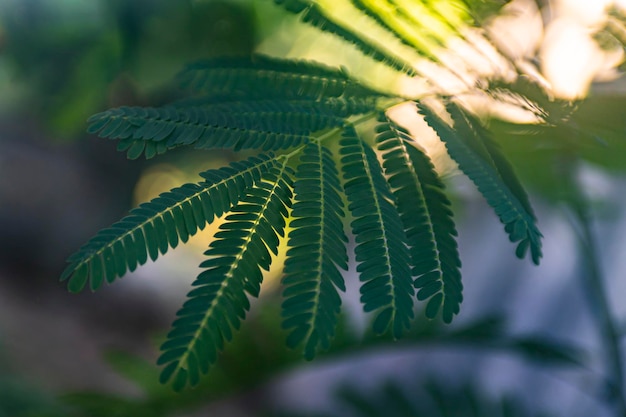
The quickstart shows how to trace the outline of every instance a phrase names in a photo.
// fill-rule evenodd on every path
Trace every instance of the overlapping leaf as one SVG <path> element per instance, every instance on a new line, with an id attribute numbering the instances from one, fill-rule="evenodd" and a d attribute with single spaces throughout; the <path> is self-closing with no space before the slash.
<path id="1" fill-rule="evenodd" d="M 376 129 L 378 148 L 383 154 L 385 171 L 397 202 L 397 209 L 402 219 L 411 253 L 413 267 L 412 272 L 416 278 L 414 285 L 418 289 L 417 298 L 421 300 L 429 299 L 426 309 L 426 317 L 433 318 L 441 311 L 444 322 L 450 322 L 453 316 L 459 312 L 459 307 L 462 300 L 462 289 L 460 269 L 461 265 L 455 240 L 456 232 L 449 201 L 444 193 L 444 186 L 438 177 L 428 157 L 411 144 L 412 140 L 407 131 L 392 121 L 382 113 Z"/>
<path id="2" fill-rule="evenodd" d="M 323 102 L 281 101 L 257 101 L 251 104 L 235 102 L 203 106 L 179 107 L 169 106 L 158 108 L 122 107 L 94 115 L 89 120 L 90 125 L 88 131 L 104 138 L 120 139 L 119 150 L 128 150 L 128 158 L 138 158 L 143 152 L 148 158 L 176 146 L 189 145 L 204 149 L 223 148 L 238 150 L 243 149 L 253 149 L 276 150 L 296 146 L 307 141 L 311 133 L 331 127 L 342 126 L 345 118 L 355 114 L 361 114 L 375 109 L 375 100 L 371 98 L 333 98 Z"/>
<path id="3" fill-rule="evenodd" d="M 304 342 L 304 357 L 312 359 L 318 349 L 327 349 L 333 336 L 341 304 L 341 299 L 337 290 L 345 291 L 345 285 L 340 269 L 347 269 L 346 237 L 343 231 L 343 203 L 341 197 L 341 187 L 337 169 L 330 150 L 317 141 L 312 141 L 302 152 L 296 174 L 296 180 L 294 185 L 295 201 L 291 215 L 287 257 L 285 263 L 283 284 L 285 288 L 283 294 L 285 300 L 282 305 L 284 321 L 283 327 L 291 330 L 287 344 L 294 347 Z"/>
<path id="4" fill-rule="evenodd" d="M 187 184 L 162 194 L 158 197 L 132 210 L 129 215 L 109 228 L 103 229 L 77 252 L 68 259 L 69 263 L 60 280 L 69 280 L 69 288 L 73 291 L 80 291 L 89 281 L 91 290 L 97 290 L 105 281 L 109 283 L 122 276 L 129 270 L 134 271 L 138 265 L 144 264 L 148 258 L 155 260 L 160 254 L 164 254 L 170 247 L 176 247 L 179 241 L 186 242 L 189 237 L 232 207 L 249 187 L 258 182 L 262 174 L 277 164 L 276 159 L 271 155 L 260 155 L 241 162 L 235 162 L 228 167 L 204 172 L 200 174 L 205 180 L 197 184 Z"/>
<path id="5" fill-rule="evenodd" d="M 449 154 L 458 164 L 460 168 L 474 183 L 501 220 L 512 242 L 519 242 L 516 251 L 516 255 L 521 258 L 525 256 L 529 248 L 533 262 L 538 264 L 541 257 L 541 234 L 536 226 L 536 222 L 525 193 L 513 173 L 511 168 L 493 143 L 485 144 L 485 136 L 478 133 L 476 129 L 478 125 L 456 105 L 450 104 L 446 107 L 453 119 L 454 127 L 450 126 L 428 107 L 418 102 L 418 107 L 428 123 L 445 143 Z"/>
<path id="6" fill-rule="evenodd" d="M 341 148 L 344 189 L 350 203 L 348 208 L 353 218 L 351 226 L 356 242 L 355 254 L 361 281 L 361 301 L 364 305 L 364 310 L 378 312 L 373 324 L 374 332 L 381 333 L 391 330 L 393 337 L 400 337 L 403 331 L 408 327 L 413 316 L 413 282 L 410 269 L 410 257 L 403 225 L 399 214 L 394 205 L 394 197 L 383 175 L 382 169 L 373 150 L 357 136 L 355 129 L 351 126 L 347 126 L 340 142 Z"/>
<path id="7" fill-rule="evenodd" d="M 164 382 L 172 380 L 175 389 L 180 389 L 188 383 L 192 385 L 197 384 L 201 375 L 207 372 L 226 342 L 231 340 L 233 330 L 237 330 L 249 307 L 247 295 L 258 296 L 263 276 L 260 269 L 268 270 L 271 262 L 271 251 L 276 255 L 280 236 L 284 234 L 285 221 L 291 201 L 291 171 L 284 162 L 282 166 L 274 167 L 263 175 L 262 180 L 247 190 L 246 194 L 226 218 L 205 254 L 209 258 L 200 265 L 204 270 L 192 284 L 194 288 L 188 295 L 188 299 L 179 312 L 165 343 L 161 346 L 162 354 L 157 363 L 165 365 L 160 378 Z"/>
<path id="8" fill-rule="evenodd" d="M 291 59 L 287 60 L 257 54 L 250 57 L 220 57 L 191 64 L 178 75 L 182 87 L 194 93 L 226 100 L 292 99 L 307 100 L 326 100 L 330 98 L 376 96 L 380 94 L 354 81 L 345 70 L 331 67 L 315 62 Z"/>

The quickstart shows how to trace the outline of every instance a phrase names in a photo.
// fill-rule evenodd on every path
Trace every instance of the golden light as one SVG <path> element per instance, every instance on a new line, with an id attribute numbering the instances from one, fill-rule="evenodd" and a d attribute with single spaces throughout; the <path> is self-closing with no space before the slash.
<path id="1" fill-rule="evenodd" d="M 606 75 L 619 64 L 623 58 L 623 50 L 604 50 L 593 37 L 606 21 L 608 8 L 615 2 L 608 0 L 587 1 L 583 0 L 557 0 L 552 11 L 553 20 L 548 24 L 539 57 L 542 71 L 552 87 L 552 93 L 557 97 L 565 99 L 578 99 L 586 96 L 591 85 L 594 80 L 611 78 Z"/>
<path id="2" fill-rule="evenodd" d="M 135 187 L 134 194 L 134 204 L 137 205 L 143 202 L 148 201 L 158 196 L 158 195 L 184 183 L 187 179 L 185 173 L 175 166 L 170 164 L 162 163 L 150 167 L 143 172 Z"/>
<path id="3" fill-rule="evenodd" d="M 433 163 L 437 172 L 444 177 L 458 173 L 458 165 L 449 157 L 444 144 L 435 133 L 422 118 L 417 116 L 416 107 L 411 103 L 405 103 L 394 107 L 388 111 L 389 116 L 408 130 L 419 148 L 427 154 Z"/>
<path id="4" fill-rule="evenodd" d="M 602 24 L 606 17 L 607 8 L 612 5 L 613 0 L 555 0 L 551 7 L 552 7 L 553 13 L 560 17 L 568 17 L 584 26 L 591 27 L 597 26 Z"/>
<path id="5" fill-rule="evenodd" d="M 529 58 L 533 56 L 539 47 L 543 34 L 543 22 L 541 14 L 535 1 L 531 0 L 514 0 L 504 7 L 501 15 L 494 19 L 487 27 L 487 31 L 491 34 L 490 39 L 497 46 L 500 51 L 504 52 L 507 56 L 515 61 Z"/>
<path id="6" fill-rule="evenodd" d="M 604 61 L 603 52 L 592 38 L 590 30 L 571 18 L 565 17 L 552 22 L 548 27 L 540 55 L 542 72 L 551 85 L 553 94 L 561 98 L 574 100 L 585 96 L 601 62 Z"/>
<path id="7" fill-rule="evenodd" d="M 172 164 L 166 163 L 162 163 L 151 166 L 144 171 L 140 177 L 135 187 L 134 194 L 134 206 L 151 200 L 157 197 L 162 193 L 167 192 L 186 183 L 198 182 L 198 176 L 195 174 L 189 174 Z M 197 265 L 203 260 L 202 253 L 207 248 L 210 241 L 222 222 L 218 219 L 203 230 L 198 230 L 196 234 L 190 237 L 188 242 L 184 247 L 188 252 L 197 254 L 197 257 L 190 255 L 193 265 Z"/>

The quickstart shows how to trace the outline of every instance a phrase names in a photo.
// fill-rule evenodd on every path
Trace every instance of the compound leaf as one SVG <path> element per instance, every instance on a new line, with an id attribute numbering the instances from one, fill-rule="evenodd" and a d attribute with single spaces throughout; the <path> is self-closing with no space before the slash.
<path id="1" fill-rule="evenodd" d="M 283 326 L 291 331 L 287 342 L 292 348 L 304 342 L 304 354 L 307 359 L 312 359 L 318 349 L 328 349 L 333 336 L 341 306 L 341 299 L 337 290 L 345 291 L 345 285 L 340 269 L 347 270 L 347 238 L 343 231 L 343 221 L 344 213 L 339 176 L 331 151 L 318 141 L 313 141 L 302 150 L 294 184 L 295 200 L 291 216 L 287 256 L 285 263 L 283 284 L 285 288 L 283 294 L 285 300 L 282 307 L 284 320 Z"/>
<path id="2" fill-rule="evenodd" d="M 335 68 L 311 61 L 291 59 L 281 59 L 258 54 L 247 57 L 222 57 L 196 62 L 186 67 L 179 75 L 179 81 L 184 89 L 209 97 L 229 100 L 289 99 L 308 100 L 325 100 L 329 98 L 367 96 L 376 96 L 381 94 L 369 89 L 354 81 L 344 69 Z"/>
<path id="3" fill-rule="evenodd" d="M 372 148 L 361 140 L 352 126 L 346 126 L 340 142 L 344 189 L 349 201 L 348 209 L 353 218 L 351 226 L 356 242 L 355 254 L 361 281 L 361 300 L 365 311 L 377 311 L 373 325 L 374 331 L 380 334 L 390 330 L 394 337 L 400 337 L 403 331 L 408 327 L 413 316 L 413 282 L 410 269 L 410 258 L 403 225 L 399 214 L 394 205 L 394 197 L 385 179 L 380 165 Z"/>
<path id="4" fill-rule="evenodd" d="M 263 277 L 261 269 L 268 270 L 271 263 L 271 252 L 277 253 L 278 237 L 284 234 L 285 220 L 291 200 L 291 170 L 283 162 L 283 166 L 275 166 L 263 174 L 262 180 L 257 182 L 254 187 L 248 188 L 245 195 L 226 218 L 205 254 L 209 258 L 199 266 L 205 269 L 192 284 L 194 288 L 188 295 L 188 299 L 179 312 L 165 343 L 161 347 L 162 353 L 157 363 L 165 366 L 161 378 L 163 382 L 172 381 L 174 389 L 179 390 L 188 384 L 197 385 L 201 374 L 206 374 L 227 341 L 232 340 L 232 332 L 238 328 L 249 307 L 248 294 L 257 298 Z"/>
<path id="5" fill-rule="evenodd" d="M 432 164 L 427 156 L 411 144 L 412 140 L 407 131 L 392 121 L 386 115 L 381 114 L 376 128 L 378 148 L 383 154 L 385 172 L 397 202 L 397 208 L 402 220 L 411 252 L 413 269 L 412 274 L 416 278 L 414 285 L 418 289 L 417 296 L 419 300 L 429 300 L 426 310 L 427 317 L 432 318 L 441 311 L 444 322 L 450 322 L 453 316 L 459 312 L 459 307 L 462 300 L 462 289 L 460 269 L 461 265 L 455 240 L 456 232 L 449 201 L 444 193 L 444 186 L 435 172 Z"/>
<path id="6" fill-rule="evenodd" d="M 435 131 L 444 143 L 451 157 L 458 163 L 459 167 L 474 183 L 505 226 L 505 230 L 512 242 L 519 242 L 515 253 L 520 258 L 524 256 L 529 248 L 533 262 L 538 264 L 541 256 L 541 234 L 536 225 L 536 221 L 533 213 L 527 209 L 528 203 L 525 193 L 520 195 L 521 187 L 517 181 L 513 182 L 513 170 L 503 165 L 505 159 L 497 152 L 495 147 L 479 148 L 477 140 L 481 140 L 472 126 L 470 121 L 458 107 L 451 105 L 447 105 L 454 122 L 454 127 L 449 125 L 427 106 L 418 102 L 418 108 L 424 116 L 425 120 Z M 498 163 L 494 163 L 494 154 Z M 507 184 L 512 184 L 510 189 Z"/>
<path id="7" fill-rule="evenodd" d="M 78 292 L 90 281 L 92 290 L 101 287 L 103 275 L 109 283 L 147 261 L 147 255 L 153 260 L 167 251 L 169 247 L 175 247 L 179 239 L 185 241 L 217 216 L 220 216 L 237 202 L 247 189 L 259 181 L 262 174 L 277 164 L 276 159 L 271 154 L 253 157 L 220 169 L 206 171 L 200 174 L 205 180 L 197 184 L 187 184 L 162 194 L 158 197 L 131 210 L 128 216 L 108 228 L 102 230 L 73 255 L 68 258 L 69 264 L 61 276 L 61 280 L 69 280 L 70 291 Z M 184 222 L 184 210 L 191 210 L 195 206 L 199 220 L 193 224 Z"/>

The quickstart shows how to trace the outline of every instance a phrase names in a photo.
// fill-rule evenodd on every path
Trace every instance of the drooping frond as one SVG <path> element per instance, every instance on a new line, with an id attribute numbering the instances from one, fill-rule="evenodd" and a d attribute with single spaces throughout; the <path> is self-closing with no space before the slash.
<path id="1" fill-rule="evenodd" d="M 499 146 L 492 138 L 490 134 L 476 118 L 462 109 L 455 103 L 449 103 L 446 108 L 455 123 L 455 127 L 466 140 L 466 142 L 471 149 L 491 164 L 498 173 L 504 183 L 523 206 L 527 214 L 535 220 L 534 210 L 531 205 L 527 194 L 523 188 L 511 165 L 502 154 Z"/>
<path id="2" fill-rule="evenodd" d="M 399 214 L 394 205 L 394 197 L 384 177 L 381 167 L 373 150 L 359 138 L 354 128 L 348 124 L 340 141 L 344 182 L 344 190 L 350 203 L 348 208 L 353 218 L 351 226 L 356 242 L 355 254 L 361 281 L 361 299 L 365 311 L 378 311 L 373 326 L 374 332 L 383 333 L 390 328 L 394 337 L 400 337 L 404 329 L 408 327 L 413 316 L 413 282 L 410 269 L 410 254 L 408 249 L 403 225 Z"/>
<path id="3" fill-rule="evenodd" d="M 165 366 L 161 375 L 162 382 L 173 381 L 174 389 L 179 390 L 187 384 L 197 385 L 201 374 L 205 374 L 216 360 L 225 343 L 231 340 L 233 331 L 239 328 L 240 323 L 249 307 L 247 295 L 258 296 L 263 276 L 261 269 L 268 270 L 271 262 L 271 252 L 277 254 L 279 239 L 284 233 L 285 220 L 291 201 L 291 169 L 287 167 L 285 161 L 281 166 L 273 166 L 254 187 L 248 189 L 245 195 L 226 218 L 205 254 L 209 258 L 200 265 L 204 270 L 192 284 L 194 288 L 188 295 L 188 299 L 179 311 L 165 342 L 161 347 L 162 353 L 157 363 Z"/>
<path id="4" fill-rule="evenodd" d="M 459 306 L 462 300 L 462 289 L 460 269 L 461 265 L 455 240 L 456 232 L 449 201 L 444 192 L 444 185 L 436 174 L 429 158 L 411 144 L 412 140 L 407 131 L 392 121 L 382 113 L 376 129 L 378 148 L 383 154 L 385 172 L 397 202 L 397 208 L 402 220 L 411 252 L 413 268 L 412 273 L 416 279 L 414 284 L 418 291 L 416 296 L 420 300 L 429 299 L 425 312 L 428 318 L 433 318 L 441 311 L 444 322 L 451 322 L 453 316 L 459 312 Z"/>
<path id="5" fill-rule="evenodd" d="M 472 149 L 480 155 L 485 155 L 484 159 L 490 163 L 508 189 L 522 206 L 525 212 L 528 227 L 526 238 L 522 239 L 516 250 L 516 254 L 519 258 L 523 258 L 529 249 L 533 263 L 538 264 L 542 255 L 541 246 L 541 234 L 537 228 L 535 215 L 527 195 L 512 167 L 502 154 L 498 145 L 491 137 L 489 133 L 476 118 L 464 111 L 456 103 L 449 103 L 446 107 L 452 118 L 459 133 L 464 136 Z M 519 240 L 519 232 L 514 229 L 522 227 L 515 222 L 510 222 L 504 227 L 514 243 Z"/>
<path id="6" fill-rule="evenodd" d="M 342 126 L 346 117 L 375 110 L 376 100 L 370 97 L 365 98 L 334 98 L 320 102 L 287 101 L 283 100 L 221 103 L 204 106 L 194 106 L 180 107 L 169 106 L 157 108 L 123 107 L 109 110 L 92 116 L 88 121 L 90 125 L 88 131 L 104 138 L 120 139 L 120 150 L 128 150 L 128 158 L 137 158 L 144 152 L 147 157 L 178 146 L 191 145 L 201 149 L 210 149 L 221 148 L 238 150 L 247 149 L 279 150 L 299 145 L 307 141 L 311 133 L 331 127 Z"/>
<path id="7" fill-rule="evenodd" d="M 337 290 L 345 291 L 345 285 L 340 269 L 347 270 L 347 239 L 343 230 L 343 203 L 340 195 L 341 189 L 338 172 L 330 150 L 317 141 L 313 141 L 302 150 L 294 184 L 295 200 L 291 216 L 287 256 L 284 268 L 284 301 L 282 307 L 284 320 L 283 327 L 291 330 L 287 343 L 292 348 L 304 342 L 304 356 L 312 360 L 317 350 L 328 348 L 333 337 L 341 304 L 341 299 Z"/>
<path id="8" fill-rule="evenodd" d="M 381 44 L 372 39 L 368 38 L 365 33 L 357 33 L 333 19 L 325 8 L 313 0 L 274 0 L 276 4 L 282 5 L 288 11 L 299 15 L 302 21 L 320 29 L 321 31 L 335 35 L 351 44 L 367 56 L 377 61 L 381 62 L 398 71 L 413 76 L 417 75 L 415 69 L 406 61 L 400 57 L 396 56 Z M 332 6 L 327 6 L 328 9 L 332 9 Z"/>
<path id="9" fill-rule="evenodd" d="M 179 74 L 180 84 L 185 89 L 209 97 L 225 98 L 229 101 L 236 100 L 283 99 L 316 100 L 343 97 L 360 97 L 381 95 L 381 93 L 375 92 L 354 81 L 344 69 L 334 68 L 313 61 L 280 59 L 261 55 L 254 55 L 250 57 L 228 57 L 216 58 L 191 64 Z"/>
<path id="10" fill-rule="evenodd" d="M 235 204 L 248 188 L 257 183 L 262 175 L 277 164 L 276 159 L 271 155 L 261 155 L 244 161 L 232 163 L 229 167 L 204 172 L 200 174 L 205 180 L 197 184 L 187 184 L 162 194 L 158 197 L 131 210 L 127 217 L 100 232 L 68 259 L 69 264 L 62 275 L 61 280 L 69 280 L 69 289 L 76 292 L 82 290 L 89 280 L 92 291 L 98 289 L 105 280 L 109 283 L 147 261 L 148 257 L 153 260 L 167 251 L 169 247 L 175 248 L 179 241 L 185 242 L 200 229 L 228 210 Z"/>
<path id="11" fill-rule="evenodd" d="M 525 256 L 529 248 L 533 262 L 538 264 L 541 256 L 541 234 L 537 227 L 533 212 L 526 209 L 527 201 L 525 194 L 520 194 L 521 187 L 517 181 L 512 182 L 512 170 L 503 166 L 504 158 L 497 153 L 498 166 L 494 161 L 487 147 L 478 152 L 474 150 L 480 137 L 468 122 L 467 118 L 461 114 L 462 110 L 450 105 L 446 106 L 452 113 L 454 127 L 450 126 L 428 107 L 418 102 L 418 107 L 427 122 L 436 132 L 445 144 L 449 154 L 458 164 L 460 168 L 474 183 L 501 220 L 512 242 L 519 242 L 516 251 L 516 255 L 521 258 Z M 490 147 L 491 152 L 495 152 L 495 147 Z M 507 183 L 511 184 L 512 190 Z M 519 199 L 516 194 L 520 195 Z"/>

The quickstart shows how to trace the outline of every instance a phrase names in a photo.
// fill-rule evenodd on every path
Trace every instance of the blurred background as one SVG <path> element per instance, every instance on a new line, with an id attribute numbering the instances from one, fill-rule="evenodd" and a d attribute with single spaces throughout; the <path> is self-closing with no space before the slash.
<path id="1" fill-rule="evenodd" d="M 178 0 L 0 0 L 0 416 L 90 416 L 419 415 L 526 415 L 613 416 L 623 395 L 613 388 L 622 372 L 611 367 L 620 353 L 626 313 L 626 256 L 626 136 L 626 84 L 620 74 L 623 56 L 619 19 L 607 12 L 620 9 L 620 1 L 511 1 L 497 19 L 487 20 L 485 29 L 508 57 L 522 67 L 536 69 L 557 99 L 582 99 L 570 121 L 581 131 L 577 136 L 567 129 L 536 131 L 510 116 L 492 120 L 490 126 L 530 192 L 545 239 L 545 256 L 539 268 L 518 259 L 499 222 L 474 188 L 451 168 L 444 169 L 456 215 L 465 292 L 461 314 L 451 327 L 419 319 L 409 338 L 396 344 L 365 333 L 365 317 L 359 311 L 357 278 L 348 276 L 344 315 L 334 348 L 309 364 L 284 346 L 285 333 L 279 328 L 280 267 L 271 273 L 245 324 L 216 367 L 196 389 L 177 394 L 158 384 L 157 349 L 198 270 L 211 231 L 200 233 L 187 244 L 96 293 L 69 294 L 58 280 L 67 258 L 100 229 L 118 220 L 133 206 L 175 186 L 198 179 L 196 173 L 238 159 L 228 152 L 175 151 L 148 161 L 128 161 L 112 142 L 84 134 L 88 116 L 117 105 L 160 105 L 181 97 L 174 76 L 187 63 L 212 56 L 249 54 L 254 51 L 281 56 L 310 58 L 341 65 L 383 84 L 392 82 L 404 89 L 406 80 L 384 78 L 344 47 L 302 25 L 267 0 Z M 607 294 L 617 333 L 611 346 L 590 293 L 600 290 Z M 586 225 L 570 203 L 583 201 Z M 589 284 L 589 273 L 598 275 L 605 288 Z"/>

